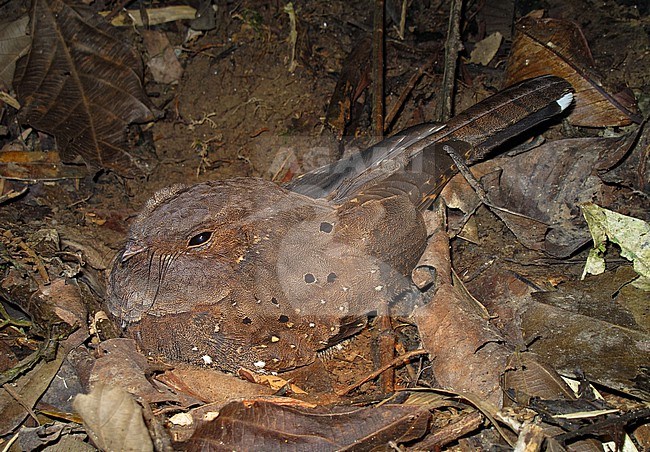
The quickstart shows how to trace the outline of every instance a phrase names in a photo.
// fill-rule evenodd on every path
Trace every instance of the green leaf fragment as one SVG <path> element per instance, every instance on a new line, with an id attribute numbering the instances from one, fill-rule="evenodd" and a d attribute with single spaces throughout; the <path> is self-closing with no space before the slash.
<path id="1" fill-rule="evenodd" d="M 587 223 L 595 245 L 590 252 L 583 272 L 582 279 L 588 274 L 602 274 L 605 270 L 605 263 L 604 256 L 608 239 L 620 247 L 621 251 L 621 256 L 631 261 L 635 270 L 640 276 L 632 283 L 635 287 L 645 290 L 650 290 L 650 224 L 642 220 L 620 214 L 590 203 L 580 206 Z"/>

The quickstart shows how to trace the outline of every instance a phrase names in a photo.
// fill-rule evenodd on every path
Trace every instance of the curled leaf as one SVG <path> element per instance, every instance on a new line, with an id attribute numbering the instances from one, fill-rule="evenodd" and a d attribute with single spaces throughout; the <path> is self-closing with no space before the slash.
<path id="1" fill-rule="evenodd" d="M 622 93 L 612 95 L 613 91 L 604 85 L 594 66 L 594 61 L 587 42 L 579 26 L 573 22 L 551 18 L 541 19 L 525 16 L 516 25 L 516 35 L 508 63 L 506 84 L 510 85 L 522 80 L 545 74 L 558 75 L 571 83 L 575 90 L 575 106 L 568 119 L 572 125 L 592 127 L 622 126 L 641 121 L 633 96 L 627 96 Z"/>

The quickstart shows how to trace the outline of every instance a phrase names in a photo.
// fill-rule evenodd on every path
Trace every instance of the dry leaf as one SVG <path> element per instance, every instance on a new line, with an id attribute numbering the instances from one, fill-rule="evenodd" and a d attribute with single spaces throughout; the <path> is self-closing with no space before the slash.
<path id="1" fill-rule="evenodd" d="M 432 357 L 431 365 L 437 380 L 440 385 L 458 392 L 474 394 L 494 406 L 502 406 L 503 398 L 499 379 L 506 366 L 506 361 L 512 352 L 497 329 L 490 324 L 489 315 L 485 310 L 464 288 L 461 282 L 453 277 L 449 252 L 449 240 L 445 231 L 441 229 L 432 235 L 423 257 L 428 265 L 436 269 L 436 281 L 438 286 L 427 304 L 416 309 L 413 315 L 423 346 Z"/>
<path id="2" fill-rule="evenodd" d="M 126 176 L 140 173 L 138 159 L 128 151 L 127 128 L 130 123 L 152 121 L 154 117 L 149 101 L 142 87 L 142 65 L 139 55 L 125 43 L 115 29 L 81 7 L 72 8 L 60 0 L 34 0 L 31 21 L 32 47 L 29 53 L 18 61 L 15 78 L 15 89 L 23 106 L 19 113 L 21 120 L 35 128 L 55 136 L 63 161 L 70 162 L 80 155 L 89 167 L 111 169 Z"/>
<path id="3" fill-rule="evenodd" d="M 155 81 L 159 83 L 168 84 L 177 83 L 180 79 L 183 73 L 183 69 L 166 35 L 160 31 L 144 30 L 141 32 L 149 57 L 147 64 Z"/>
<path id="4" fill-rule="evenodd" d="M 30 18 L 26 15 L 10 23 L 4 23 L 0 24 L 0 81 L 8 90 L 12 85 L 16 61 L 22 56 L 26 54 L 31 44 L 31 38 L 27 33 L 27 26 Z"/>
<path id="5" fill-rule="evenodd" d="M 575 105 L 568 119 L 571 124 L 579 126 L 596 127 L 627 125 L 641 120 L 634 99 L 623 96 L 615 95 L 604 86 L 594 66 L 594 62 L 587 43 L 581 30 L 576 23 L 555 19 L 536 19 L 524 16 L 516 25 L 517 31 L 508 63 L 506 84 L 510 85 L 522 80 L 545 74 L 557 75 L 569 81 L 575 89 Z"/>
<path id="6" fill-rule="evenodd" d="M 532 293 L 533 299 L 522 312 L 522 330 L 525 342 L 531 344 L 530 349 L 563 374 L 592 381 L 649 400 L 650 396 L 650 350 L 647 345 L 650 341 L 646 293 L 628 284 L 637 275 L 628 267 L 621 267 L 615 272 L 608 272 L 601 275 L 588 277 L 584 280 L 561 284 L 557 291 Z"/>
<path id="7" fill-rule="evenodd" d="M 285 406 L 263 401 L 256 401 L 252 403 L 237 402 L 229 404 L 221 409 L 217 418 L 198 427 L 190 440 L 184 444 L 183 450 L 279 450 L 374 450 L 392 441 L 399 443 L 411 441 L 421 437 L 427 430 L 430 414 L 426 408 L 402 405 L 387 405 L 364 408 L 350 407 L 316 408 L 312 409 L 293 406 Z"/>
<path id="8" fill-rule="evenodd" d="M 107 451 L 153 451 L 152 442 L 142 416 L 142 409 L 134 400 L 131 395 L 122 388 L 106 386 L 97 384 L 89 394 L 78 394 L 73 403 L 74 408 L 82 417 L 87 432 L 99 449 Z"/>
<path id="9" fill-rule="evenodd" d="M 503 37 L 500 32 L 497 31 L 477 43 L 470 56 L 470 63 L 478 64 L 486 66 L 490 63 L 498 51 L 502 41 Z"/>

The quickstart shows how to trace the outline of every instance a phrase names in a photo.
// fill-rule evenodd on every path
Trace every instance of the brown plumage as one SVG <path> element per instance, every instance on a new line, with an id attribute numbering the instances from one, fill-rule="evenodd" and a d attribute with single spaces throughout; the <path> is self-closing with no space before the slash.
<path id="1" fill-rule="evenodd" d="M 363 329 L 367 316 L 383 303 L 393 303 L 406 314 L 419 295 L 410 282 L 410 274 L 426 245 L 426 232 L 421 213 L 432 201 L 456 170 L 441 145 L 450 143 L 471 162 L 514 135 L 562 111 L 571 101 L 571 86 L 560 78 L 547 76 L 524 82 L 492 97 L 447 122 L 443 127 L 424 125 L 406 131 L 363 152 L 307 174 L 283 188 L 263 179 L 243 178 L 172 187 L 155 194 L 131 226 L 127 244 L 117 256 L 110 276 L 107 308 L 129 336 L 133 336 L 144 351 L 178 361 L 209 364 L 234 372 L 240 366 L 258 370 L 280 371 L 311 363 L 317 352 Z"/>

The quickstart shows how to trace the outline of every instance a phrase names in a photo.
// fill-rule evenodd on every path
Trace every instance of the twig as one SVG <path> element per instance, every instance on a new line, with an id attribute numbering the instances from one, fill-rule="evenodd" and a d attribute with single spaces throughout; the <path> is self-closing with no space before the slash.
<path id="1" fill-rule="evenodd" d="M 129 4 L 133 2 L 133 0 L 122 0 L 117 3 L 113 9 L 105 18 L 106 21 L 109 22 L 119 14 L 122 9 L 126 8 Z"/>
<path id="2" fill-rule="evenodd" d="M 384 22 L 385 0 L 375 0 L 373 31 L 373 67 L 372 71 L 373 97 L 372 125 L 374 135 L 378 137 L 383 136 L 384 128 Z"/>
<path id="3" fill-rule="evenodd" d="M 396 342 L 395 334 L 392 328 L 390 316 L 385 312 L 377 317 L 377 323 L 379 330 L 378 346 L 375 349 L 380 353 L 375 362 L 379 363 L 380 367 L 390 364 L 394 358 L 394 354 Z M 386 394 L 394 392 L 395 382 L 395 375 L 393 369 L 388 369 L 380 375 L 380 385 L 382 392 Z"/>
<path id="4" fill-rule="evenodd" d="M 460 38 L 460 30 L 461 14 L 463 6 L 463 0 L 452 0 L 450 13 L 448 33 L 445 48 L 445 66 L 442 85 L 436 111 L 438 121 L 442 123 L 449 119 L 452 113 L 453 98 L 458 54 L 462 48 L 462 44 Z"/>
<path id="5" fill-rule="evenodd" d="M 284 8 L 284 12 L 288 14 L 290 22 L 289 44 L 290 48 L 291 55 L 290 57 L 289 72 L 293 73 L 297 67 L 296 56 L 297 35 L 296 16 L 295 10 L 292 2 L 288 2 Z"/>
<path id="6" fill-rule="evenodd" d="M 454 162 L 458 170 L 463 176 L 484 204 L 490 204 L 487 198 L 487 194 L 482 186 L 480 185 L 467 166 L 464 160 L 456 151 L 453 147 L 447 144 L 443 144 L 443 149 L 450 157 Z"/>
<path id="7" fill-rule="evenodd" d="M 2 452 L 8 452 L 13 444 L 18 438 L 21 432 L 21 430 L 18 430 L 14 435 L 5 445 L 5 446 L 2 450 Z"/>
<path id="8" fill-rule="evenodd" d="M 5 384 L 1 386 L 16 402 L 24 408 L 27 412 L 36 422 L 40 426 L 41 424 L 37 416 L 33 410 L 31 406 L 26 403 L 19 394 L 14 391 L 9 384 Z"/>
<path id="9" fill-rule="evenodd" d="M 16 198 L 21 196 L 25 193 L 26 193 L 29 187 L 25 186 L 19 191 L 11 190 L 4 194 L 0 196 L 0 204 L 2 204 L 8 201 Z M 4 179 L 2 179 L 3 183 L 4 185 Z"/>
<path id="10" fill-rule="evenodd" d="M 484 418 L 481 412 L 477 411 L 463 415 L 457 420 L 435 431 L 426 437 L 424 440 L 417 444 L 417 447 L 422 450 L 436 450 L 479 428 L 483 423 Z"/>
<path id="11" fill-rule="evenodd" d="M 487 401 L 472 393 L 462 392 L 439 388 L 411 388 L 406 391 L 421 392 L 429 392 L 445 394 L 450 396 L 457 397 L 468 402 L 482 413 L 491 423 L 506 442 L 512 447 L 514 447 L 514 441 L 497 421 L 495 417 L 499 412 L 497 408 Z"/>
<path id="12" fill-rule="evenodd" d="M 636 411 L 632 411 L 621 415 L 612 417 L 587 425 L 576 430 L 558 435 L 553 438 L 562 444 L 592 434 L 605 431 L 614 427 L 622 427 L 633 421 L 642 421 L 650 418 L 650 408 L 645 408 Z"/>
<path id="13" fill-rule="evenodd" d="M 403 0 L 402 3 L 400 19 L 399 27 L 398 32 L 400 39 L 404 39 L 405 28 L 407 9 L 407 0 Z"/>
<path id="14" fill-rule="evenodd" d="M 489 201 L 487 193 L 483 187 L 479 183 L 469 169 L 464 160 L 455 150 L 452 146 L 446 144 L 442 147 L 452 159 L 458 170 L 463 176 L 473 190 L 474 190 L 482 204 L 483 204 L 490 208 L 515 216 L 539 222 L 539 220 L 530 217 L 524 214 L 520 213 L 495 205 Z M 466 216 L 471 216 L 476 209 L 470 213 Z"/>
<path id="15" fill-rule="evenodd" d="M 24 251 L 32 260 L 32 261 L 36 266 L 37 271 L 42 280 L 44 285 L 49 285 L 51 282 L 43 261 L 39 255 L 30 247 L 26 243 L 21 240 L 17 242 L 18 247 Z"/>
<path id="16" fill-rule="evenodd" d="M 402 91 L 399 97 L 385 118 L 384 127 L 384 131 L 385 133 L 392 124 L 392 123 L 408 97 L 424 73 L 432 64 L 434 60 L 431 60 L 424 65 L 414 74 L 410 78 L 406 86 Z"/>
<path id="17" fill-rule="evenodd" d="M 407 353 L 398 357 L 394 359 L 390 362 L 368 375 L 358 382 L 351 385 L 344 389 L 336 392 L 340 396 L 348 395 L 347 394 L 367 382 L 375 378 L 382 373 L 387 369 L 398 365 L 403 362 L 407 362 L 414 357 L 427 354 L 428 352 L 423 349 L 419 349 Z"/>

